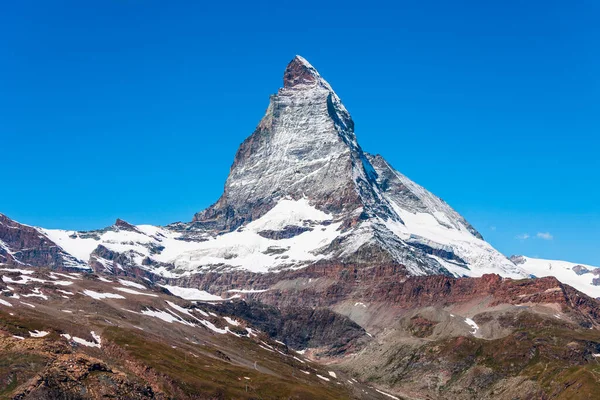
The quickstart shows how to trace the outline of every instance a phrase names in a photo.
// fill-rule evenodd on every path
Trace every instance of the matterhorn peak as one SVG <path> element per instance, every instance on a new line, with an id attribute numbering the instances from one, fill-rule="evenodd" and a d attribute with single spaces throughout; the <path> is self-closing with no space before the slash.
<path id="1" fill-rule="evenodd" d="M 284 88 L 289 88 L 301 85 L 313 86 L 323 80 L 317 70 L 305 59 L 297 54 L 292 61 L 288 64 L 284 73 Z"/>
<path id="2" fill-rule="evenodd" d="M 195 232 L 224 235 L 246 232 L 263 227 L 256 235 L 276 242 L 269 244 L 278 248 L 272 256 L 268 249 L 263 254 L 267 268 L 283 268 L 326 259 L 357 263 L 395 263 L 400 264 L 411 274 L 480 275 L 484 273 L 502 271 L 504 276 L 523 276 L 517 267 L 491 247 L 467 221 L 443 201 L 395 170 L 380 156 L 372 156 L 364 152 L 357 141 L 352 118 L 332 88 L 306 59 L 297 55 L 287 66 L 284 73 L 284 87 L 271 97 L 265 114 L 255 130 L 240 146 L 236 155 L 222 195 L 216 203 L 195 215 L 193 222 L 184 228 Z M 283 250 L 295 251 L 291 243 L 296 240 L 311 244 L 309 255 L 297 258 Z M 291 242 L 279 242 L 283 237 Z"/>

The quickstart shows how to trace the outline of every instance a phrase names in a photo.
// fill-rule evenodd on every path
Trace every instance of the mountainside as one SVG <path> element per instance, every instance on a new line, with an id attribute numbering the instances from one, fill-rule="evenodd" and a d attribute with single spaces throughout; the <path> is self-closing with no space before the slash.
<path id="1" fill-rule="evenodd" d="M 239 147 L 220 199 L 189 222 L 177 222 L 167 226 L 133 225 L 120 219 L 106 228 L 83 232 L 31 227 L 0 216 L 0 399 L 97 399 L 111 396 L 126 399 L 386 399 L 592 399 L 600 392 L 600 271 L 594 267 L 518 256 L 506 258 L 485 241 L 479 232 L 445 202 L 394 169 L 382 156 L 365 153 L 357 142 L 352 118 L 332 88 L 306 60 L 296 55 L 284 72 L 283 87 L 273 96 L 257 128 Z"/>
<path id="2" fill-rule="evenodd" d="M 321 366 L 269 336 L 296 343 L 304 338 L 280 325 L 272 326 L 268 334 L 249 323 L 208 303 L 196 304 L 176 298 L 158 286 L 144 280 L 111 279 L 86 272 L 56 272 L 46 268 L 0 267 L 0 399 L 96 399 L 107 398 L 130 399 L 342 399 L 381 399 L 386 398 L 370 386 L 351 380 L 335 367 Z M 329 321 L 325 328 L 305 323 L 303 334 L 310 339 L 306 344 L 321 345 L 355 345 L 365 335 L 362 329 L 348 320 L 321 309 L 321 317 L 297 311 L 296 320 Z M 278 316 L 267 308 L 262 328 L 269 328 L 267 317 L 289 324 L 289 318 Z"/>
<path id="3" fill-rule="evenodd" d="M 551 276 L 556 278 L 563 283 L 567 284 L 592 297 L 600 298 L 600 268 L 593 266 L 564 261 L 540 259 L 523 256 L 511 256 L 510 258 L 515 264 L 520 266 L 530 274 L 536 277 L 546 277 Z"/>
<path id="4" fill-rule="evenodd" d="M 357 142 L 351 117 L 331 87 L 307 61 L 297 55 L 284 72 L 284 86 L 271 99 L 265 115 L 252 135 L 242 143 L 237 153 L 221 198 L 209 208 L 196 214 L 191 223 L 176 223 L 166 227 L 134 226 L 122 221 L 99 231 L 81 232 L 39 229 L 41 233 L 79 264 L 114 273 L 146 272 L 167 278 L 176 278 L 198 273 L 236 271 L 266 272 L 300 268 L 323 261 L 369 265 L 374 263 L 398 265 L 405 275 L 445 274 L 451 276 L 480 276 L 488 272 L 510 277 L 526 277 L 527 273 L 491 247 L 470 224 L 443 201 L 395 170 L 381 157 L 365 153 Z"/>

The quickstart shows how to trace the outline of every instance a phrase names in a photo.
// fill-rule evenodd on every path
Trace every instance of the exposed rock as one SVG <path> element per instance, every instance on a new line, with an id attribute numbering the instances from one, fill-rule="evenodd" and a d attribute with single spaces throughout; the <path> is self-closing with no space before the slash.
<path id="1" fill-rule="evenodd" d="M 84 264 L 71 255 L 67 253 L 47 237 L 40 232 L 36 228 L 19 223 L 10 219 L 2 214 L 0 214 L 0 261 L 7 264 L 51 267 L 56 269 L 71 268 L 87 268 Z"/>

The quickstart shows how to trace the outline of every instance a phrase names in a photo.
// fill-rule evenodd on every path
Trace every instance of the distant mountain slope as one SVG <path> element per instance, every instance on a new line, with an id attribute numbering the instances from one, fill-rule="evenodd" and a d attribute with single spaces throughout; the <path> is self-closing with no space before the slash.
<path id="1" fill-rule="evenodd" d="M 567 284 L 592 297 L 600 298 L 600 268 L 588 265 L 580 264 L 564 261 L 539 259 L 523 256 L 511 256 L 510 258 L 514 263 L 522 268 L 528 273 L 534 276 L 539 277 L 553 276 L 563 283 Z"/>

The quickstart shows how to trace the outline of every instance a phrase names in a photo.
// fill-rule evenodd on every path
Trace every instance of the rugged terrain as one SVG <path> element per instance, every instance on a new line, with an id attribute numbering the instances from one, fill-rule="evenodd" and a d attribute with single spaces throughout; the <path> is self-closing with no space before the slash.
<path id="1" fill-rule="evenodd" d="M 286 66 L 282 88 L 273 96 L 257 128 L 239 147 L 221 197 L 212 206 L 194 215 L 192 220 L 163 226 L 134 225 L 119 219 L 111 226 L 85 233 L 27 226 L 0 215 L 0 396 L 7 398 L 129 398 L 268 399 L 380 398 L 431 399 L 552 399 L 593 398 L 600 390 L 600 283 L 596 267 L 520 256 L 505 257 L 484 240 L 481 234 L 448 204 L 391 167 L 383 157 L 364 152 L 357 141 L 352 118 L 333 89 L 304 58 L 297 56 Z"/>

